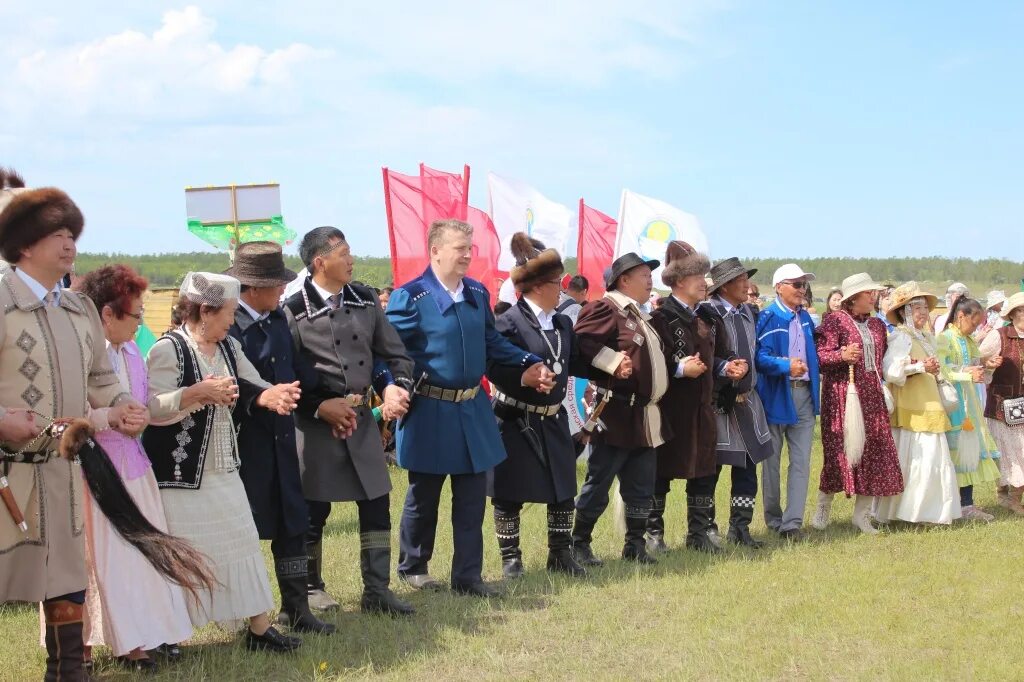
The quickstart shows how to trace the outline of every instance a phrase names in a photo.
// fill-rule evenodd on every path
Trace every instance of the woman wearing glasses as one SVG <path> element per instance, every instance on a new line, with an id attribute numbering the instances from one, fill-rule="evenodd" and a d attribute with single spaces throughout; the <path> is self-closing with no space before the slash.
<path id="1" fill-rule="evenodd" d="M 86 646 L 106 645 L 129 668 L 150 672 L 157 666 L 145 653 L 168 643 L 172 645 L 190 638 L 192 628 L 182 588 L 167 581 L 131 546 L 116 532 L 85 490 L 87 551 L 90 578 L 87 593 L 88 618 L 85 628 Z M 134 338 L 141 322 L 143 310 L 142 297 L 148 282 L 126 265 L 105 266 L 86 275 L 76 288 L 94 302 L 102 320 L 108 356 L 123 388 L 141 404 L 146 404 L 148 385 L 145 363 Z M 150 462 L 138 438 L 131 438 L 105 426 L 107 409 L 92 410 L 90 418 L 97 430 L 96 438 L 118 471 L 126 488 L 149 521 L 161 531 L 167 531 L 164 508 Z"/>

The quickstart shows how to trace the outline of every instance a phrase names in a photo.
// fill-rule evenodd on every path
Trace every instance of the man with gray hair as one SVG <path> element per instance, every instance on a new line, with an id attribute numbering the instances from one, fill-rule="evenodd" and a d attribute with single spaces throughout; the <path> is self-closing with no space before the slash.
<path id="1" fill-rule="evenodd" d="M 954 282 L 949 287 L 945 295 L 946 313 L 938 315 L 934 322 L 934 331 L 936 335 L 940 334 L 945 327 L 949 314 L 956 302 L 962 297 L 967 297 L 970 295 L 967 286 L 960 282 Z"/>
<path id="2" fill-rule="evenodd" d="M 538 356 L 517 348 L 495 329 L 489 293 L 482 284 L 465 276 L 471 261 L 473 227 L 463 221 L 435 221 L 427 232 L 430 264 L 421 276 L 396 289 L 391 296 L 386 316 L 401 338 L 414 363 L 416 382 L 409 411 L 398 423 L 396 435 L 398 465 L 408 470 L 409 485 L 401 522 L 399 576 L 416 589 L 440 589 L 442 585 L 427 573 L 433 552 L 441 490 L 446 477 L 451 477 L 454 557 L 451 572 L 451 588 L 458 593 L 486 597 L 495 596 L 496 592 L 482 581 L 483 535 L 487 472 L 507 457 L 490 404 L 479 385 L 489 363 L 521 368 L 523 385 L 547 392 L 554 386 L 553 376 Z"/>

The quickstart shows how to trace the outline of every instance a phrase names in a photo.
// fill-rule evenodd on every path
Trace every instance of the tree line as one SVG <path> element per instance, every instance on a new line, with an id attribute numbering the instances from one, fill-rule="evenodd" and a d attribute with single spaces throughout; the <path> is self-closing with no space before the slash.
<path id="1" fill-rule="evenodd" d="M 759 258 L 742 258 L 746 267 L 759 269 L 753 280 L 763 288 L 770 288 L 772 274 L 781 264 L 795 260 L 806 271 L 815 273 L 819 285 L 815 287 L 816 298 L 826 293 L 822 287 L 838 284 L 845 277 L 856 272 L 869 272 L 877 281 L 897 284 L 910 280 L 922 282 L 937 293 L 954 281 L 963 281 L 976 296 L 984 296 L 988 289 L 995 288 L 1015 291 L 1020 287 L 1024 271 L 1024 262 L 996 258 L 980 259 L 930 257 L 920 258 L 862 258 L 822 257 L 801 259 Z M 83 274 L 107 264 L 118 262 L 129 265 L 148 278 L 153 289 L 179 286 L 185 273 L 192 270 L 220 272 L 231 266 L 226 253 L 193 252 L 149 255 L 105 254 L 79 253 L 76 263 L 76 272 Z M 375 288 L 392 284 L 390 261 L 388 257 L 356 257 L 355 278 Z M 286 254 L 285 259 L 289 268 L 298 272 L 303 267 L 299 257 Z M 576 258 L 568 258 L 565 271 L 572 273 L 576 271 Z"/>

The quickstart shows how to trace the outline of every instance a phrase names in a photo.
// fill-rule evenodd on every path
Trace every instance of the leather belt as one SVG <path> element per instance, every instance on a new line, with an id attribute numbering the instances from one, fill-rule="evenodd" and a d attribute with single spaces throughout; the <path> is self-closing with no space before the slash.
<path id="1" fill-rule="evenodd" d="M 449 402 L 459 403 L 475 398 L 480 390 L 480 386 L 478 385 L 471 388 L 461 389 L 450 389 L 426 384 L 422 384 L 416 388 L 416 394 Z"/>
<path id="2" fill-rule="evenodd" d="M 790 380 L 791 385 L 796 386 L 810 387 L 810 380 L 804 380 L 800 379 L 794 380 Z"/>
<path id="3" fill-rule="evenodd" d="M 519 401 L 505 394 L 499 390 L 495 389 L 494 394 L 495 399 L 499 402 L 525 412 L 537 414 L 544 416 L 554 416 L 561 410 L 562 404 L 546 405 L 535 405 Z"/>

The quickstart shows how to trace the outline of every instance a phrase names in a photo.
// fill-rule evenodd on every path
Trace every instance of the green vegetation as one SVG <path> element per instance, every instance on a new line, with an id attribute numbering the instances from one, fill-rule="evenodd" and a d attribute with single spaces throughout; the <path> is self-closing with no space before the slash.
<path id="1" fill-rule="evenodd" d="M 1013 588 L 1023 521 L 994 506 L 994 489 L 977 487 L 977 502 L 998 516 L 990 525 L 956 523 L 950 527 L 896 526 L 876 538 L 859 535 L 851 526 L 852 500 L 836 499 L 832 525 L 803 544 L 788 546 L 764 528 L 759 496 L 753 533 L 770 544 L 758 552 L 735 549 L 715 558 L 681 549 L 685 529 L 685 491 L 678 481 L 668 499 L 668 542 L 674 549 L 653 568 L 643 569 L 617 559 L 622 539 L 606 516 L 596 528 L 595 549 L 608 563 L 581 581 L 545 573 L 545 512 L 542 505 L 528 505 L 523 514 L 523 550 L 528 573 L 499 600 L 488 602 L 453 595 L 413 593 L 402 584 L 394 587 L 420 611 L 408 621 L 359 615 L 359 533 L 354 503 L 335 504 L 324 539 L 326 582 L 342 603 L 342 611 L 330 618 L 340 628 L 334 637 L 309 636 L 296 656 L 248 653 L 237 635 L 207 626 L 185 646 L 183 661 L 163 669 L 156 680 L 331 680 L 345 678 L 405 680 L 601 680 L 638 679 L 749 680 L 894 679 L 1015 679 L 1019 668 L 1016 632 L 1024 610 Z M 0 680 L 41 679 L 44 664 L 35 605 L 0 606 Z M 444 493 L 432 574 L 446 580 L 451 559 L 449 492 Z M 485 525 L 485 579 L 496 580 L 501 572 L 490 510 Z M 406 485 L 405 473 L 394 469 L 391 499 L 394 543 Z M 104 679 L 133 679 L 101 650 L 97 652 L 97 673 Z M 718 523 L 726 524 L 729 488 L 727 471 L 718 487 Z M 812 512 L 822 453 L 816 444 L 807 515 Z M 273 567 L 268 545 L 264 543 L 268 569 Z"/>
<path id="2" fill-rule="evenodd" d="M 972 260 L 932 257 L 879 259 L 825 258 L 795 259 L 805 270 L 816 274 L 815 295 L 822 298 L 831 285 L 839 283 L 847 275 L 868 271 L 877 281 L 899 283 L 915 279 L 936 293 L 942 293 L 951 281 L 961 281 L 968 285 L 975 296 L 984 296 L 990 289 L 997 288 L 1016 291 L 1024 274 L 1024 262 L 1001 259 Z M 191 270 L 219 272 L 229 268 L 227 253 L 192 252 L 137 256 L 121 254 L 79 254 L 76 265 L 77 271 L 83 274 L 113 261 L 129 264 L 149 279 L 153 288 L 178 286 L 184 274 Z M 367 284 L 380 287 L 391 284 L 390 259 L 382 257 L 362 257 L 356 259 L 355 278 Z M 771 276 L 775 269 L 791 259 L 771 259 L 743 258 L 745 265 L 760 270 L 754 279 L 762 287 L 762 293 L 769 289 Z M 302 262 L 295 255 L 286 255 L 288 267 L 297 271 L 302 269 Z M 567 272 L 576 272 L 576 258 L 566 260 Z"/>

